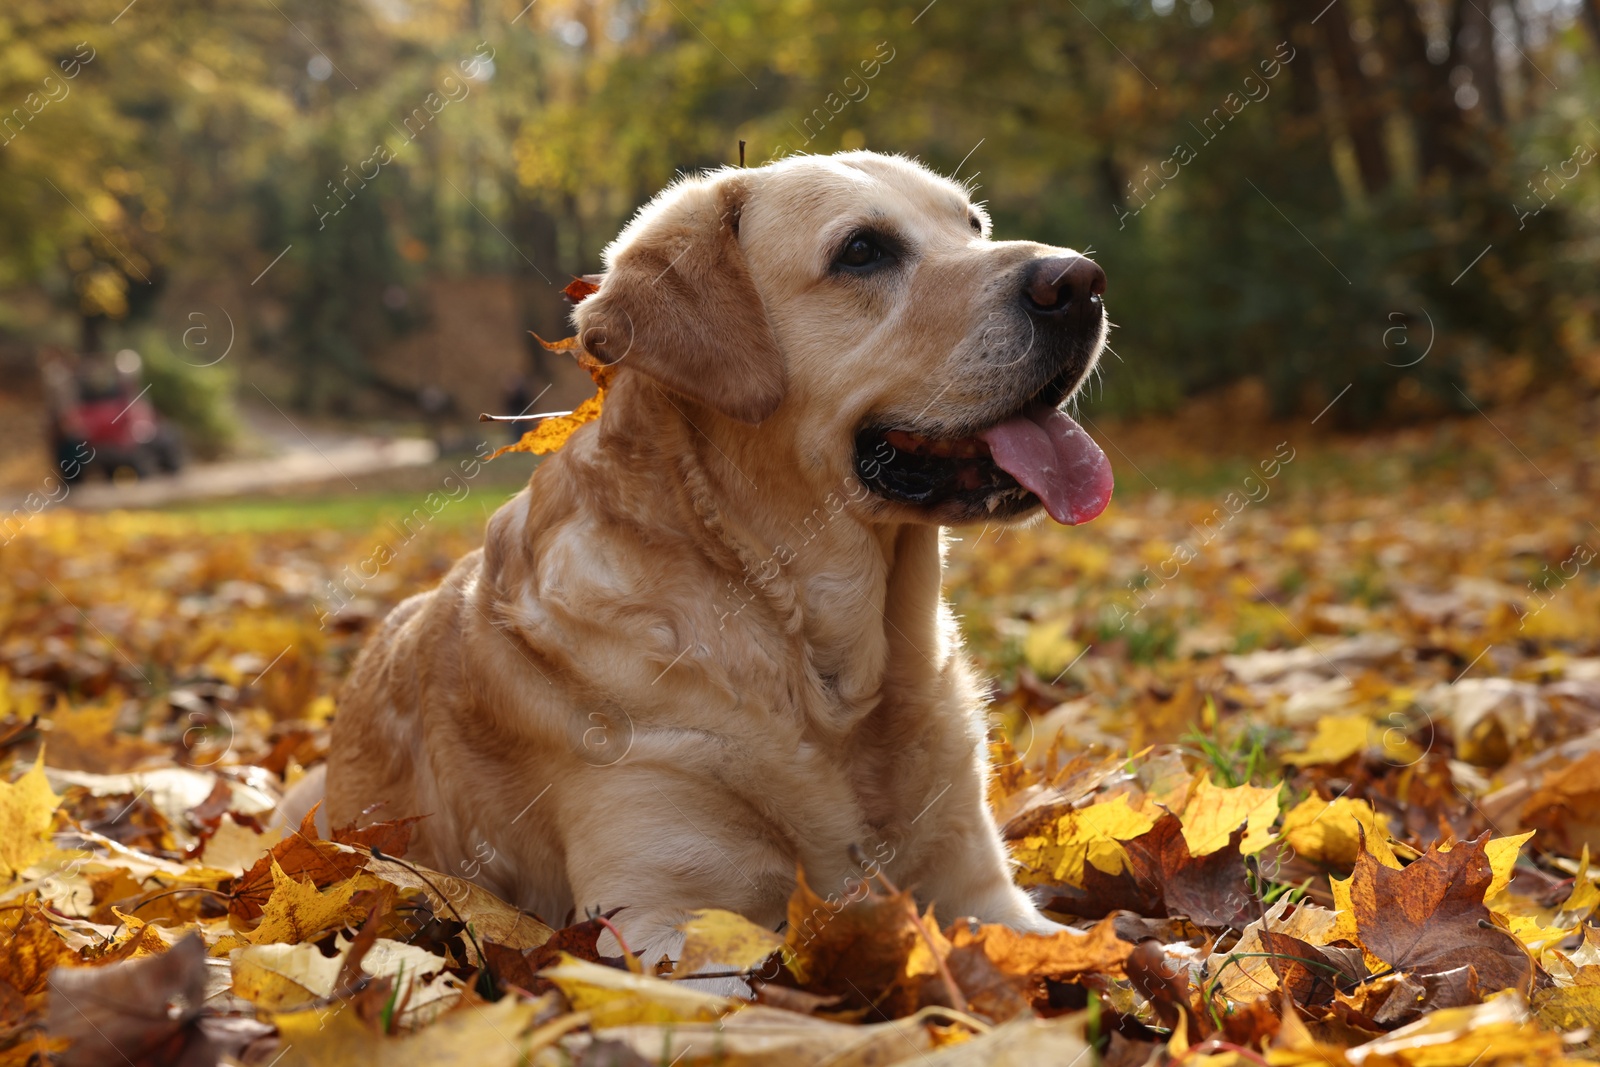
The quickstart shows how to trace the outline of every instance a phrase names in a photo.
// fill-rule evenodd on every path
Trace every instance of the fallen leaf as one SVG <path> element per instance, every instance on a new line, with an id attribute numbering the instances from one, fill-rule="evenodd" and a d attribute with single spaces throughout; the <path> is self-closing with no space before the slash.
<path id="1" fill-rule="evenodd" d="M 43 764 L 44 754 L 42 748 L 32 767 L 14 782 L 0 782 L 0 878 L 11 881 L 23 870 L 50 851 L 49 835 L 60 798 L 52 791 L 45 774 Z"/>
<path id="2" fill-rule="evenodd" d="M 314 939 L 322 933 L 358 922 L 364 917 L 365 910 L 351 901 L 358 887 L 356 879 L 351 878 L 326 891 L 319 890 L 311 879 L 298 881 L 286 873 L 273 861 L 271 869 L 274 887 L 258 925 L 247 933 L 221 939 L 213 949 L 213 954 L 222 954 L 241 944 L 297 943 Z"/>
<path id="3" fill-rule="evenodd" d="M 710 1022 L 743 1005 L 743 1001 L 702 992 L 687 985 L 588 962 L 564 955 L 558 964 L 539 973 L 559 988 L 576 1010 L 587 1013 L 596 1028 L 643 1023 Z"/>
<path id="4" fill-rule="evenodd" d="M 459 916 L 461 922 L 470 926 L 479 942 L 491 941 L 519 950 L 538 948 L 551 939 L 554 931 L 536 918 L 500 899 L 487 890 L 473 883 L 411 864 L 370 858 L 365 861 L 366 872 L 403 890 L 416 890 L 426 897 L 435 915 L 453 919 Z M 466 944 L 467 963 L 475 965 L 479 962 L 477 950 L 469 939 Z M 358 860 L 360 855 L 351 846 L 335 845 L 349 860 Z"/>
<path id="5" fill-rule="evenodd" d="M 230 815 L 224 815 L 219 821 L 216 829 L 201 847 L 200 861 L 207 867 L 240 876 L 262 860 L 265 854 L 283 839 L 282 830 L 276 828 L 263 832 L 239 823 Z"/>
<path id="6" fill-rule="evenodd" d="M 1380 1038 L 1346 1050 L 1347 1061 L 1359 1067 L 1370 1059 L 1376 1064 L 1418 1067 L 1496 1067 L 1500 1065 L 1563 1064 L 1561 1037 L 1530 1022 L 1526 1005 L 1513 994 L 1492 999 L 1481 1005 L 1440 1010 Z"/>
<path id="7" fill-rule="evenodd" d="M 704 909 L 693 913 L 688 921 L 679 927 L 687 935 L 674 973 L 681 976 L 707 970 L 744 970 L 753 968 L 784 946 L 784 938 L 735 913 L 714 909 Z"/>
<path id="8" fill-rule="evenodd" d="M 1314 796 L 1307 798 L 1285 813 L 1280 832 L 1287 844 L 1299 855 L 1314 861 L 1346 869 L 1353 867 L 1360 850 L 1363 834 L 1370 848 L 1386 866 L 1400 867 L 1388 842 L 1388 830 L 1367 801 L 1341 796 L 1329 801 Z"/>
<path id="9" fill-rule="evenodd" d="M 218 1054 L 195 1024 L 204 1005 L 206 981 L 206 949 L 199 936 L 191 934 L 169 951 L 156 956 L 92 968 L 58 967 L 50 975 L 51 996 L 47 1030 L 51 1037 L 67 1042 L 67 1049 L 53 1058 L 62 1067 L 107 1067 L 112 1064 L 130 1064 L 134 1067 L 212 1067 Z"/>
<path id="10" fill-rule="evenodd" d="M 1447 853 L 1434 848 L 1399 872 L 1382 865 L 1366 851 L 1357 860 L 1350 886 L 1352 905 L 1362 945 L 1394 968 L 1427 976 L 1471 965 L 1484 991 L 1526 987 L 1532 976 L 1532 965 L 1520 944 L 1509 933 L 1494 926 L 1483 896 L 1493 876 L 1483 839 L 1458 844 Z"/>
<path id="11" fill-rule="evenodd" d="M 754 1004 L 712 1022 L 610 1027 L 595 1031 L 598 1039 L 623 1043 L 652 1064 L 679 1067 L 870 1067 L 902 1063 L 913 1067 L 935 1048 L 930 1024 L 945 1020 L 948 1009 L 930 1008 L 905 1018 L 863 1025 L 838 1022 Z"/>
<path id="12" fill-rule="evenodd" d="M 1182 814 L 1183 833 L 1191 854 L 1197 858 L 1227 847 L 1234 830 L 1243 825 L 1247 830 L 1238 847 L 1243 854 L 1250 855 L 1264 847 L 1271 839 L 1270 828 L 1279 815 L 1278 787 L 1255 787 L 1247 784 L 1229 788 L 1215 786 L 1208 771 L 1198 783 Z"/>
<path id="13" fill-rule="evenodd" d="M 1546 847 L 1559 849 L 1568 855 L 1574 855 L 1584 846 L 1600 853 L 1600 750 L 1595 750 L 1545 776 L 1522 806 L 1521 824 L 1541 830 Z"/>
<path id="14" fill-rule="evenodd" d="M 1083 896 L 1072 895 L 1056 906 L 1085 917 L 1101 917 L 1117 910 L 1128 910 L 1144 916 L 1182 916 L 1203 927 L 1242 927 L 1257 911 L 1256 899 L 1250 888 L 1245 860 L 1238 849 L 1245 827 L 1237 827 L 1230 837 L 1230 846 L 1197 858 L 1191 855 L 1178 817 L 1167 811 L 1147 833 L 1124 843 L 1127 864 L 1122 872 L 1110 876 L 1092 865 L 1084 867 Z"/>
<path id="15" fill-rule="evenodd" d="M 1269 931 L 1294 938 L 1315 946 L 1325 945 L 1334 940 L 1336 919 L 1335 913 L 1323 908 L 1282 898 L 1268 908 L 1264 917 L 1247 925 L 1236 943 L 1225 953 L 1213 953 L 1205 964 L 1221 996 L 1229 1001 L 1249 1002 L 1268 995 L 1279 988 L 1277 973 L 1266 956 L 1268 952 L 1264 935 Z"/>
<path id="16" fill-rule="evenodd" d="M 1009 975 L 1066 978 L 1092 972 L 1119 977 L 1134 946 L 1118 938 L 1113 920 L 1104 919 L 1086 933 L 1070 930 L 1047 935 L 1020 932 L 1003 925 L 956 922 L 945 932 L 954 950 L 971 946 L 980 948 L 997 969 Z"/>
<path id="17" fill-rule="evenodd" d="M 5 936 L 5 946 L 0 951 L 0 977 L 21 999 L 25 1010 L 32 1011 L 43 1007 L 49 975 L 57 966 L 69 966 L 80 962 L 76 954 L 64 943 L 51 924 L 40 915 L 35 902 L 30 899 L 0 911 L 0 930 Z"/>
<path id="18" fill-rule="evenodd" d="M 274 1015 L 283 1048 L 272 1067 L 327 1067 L 375 1063 L 387 1067 L 523 1067 L 534 1053 L 560 1036 L 560 1029 L 541 1035 L 533 1029 L 536 1017 L 550 1006 L 541 1002 L 508 997 L 490 1004 L 476 1002 L 452 1010 L 414 1036 L 389 1039 L 373 1032 L 344 1004 L 327 1009 Z"/>
<path id="19" fill-rule="evenodd" d="M 1097 803 L 1065 813 L 1037 834 L 1026 837 L 1013 849 L 1013 856 L 1024 866 L 1017 879 L 1022 884 L 1064 884 L 1082 887 L 1086 862 L 1107 873 L 1114 874 L 1122 871 L 1128 859 L 1123 843 L 1149 831 L 1156 824 L 1153 817 L 1130 807 L 1126 797 L 1120 796 L 1110 801 Z"/>
<path id="20" fill-rule="evenodd" d="M 1328 946 L 1316 946 L 1290 935 L 1265 930 L 1261 936 L 1263 946 L 1269 955 L 1268 960 L 1283 989 L 1302 1007 L 1319 1007 L 1329 1004 L 1340 987 L 1354 984 L 1365 978 L 1368 972 L 1360 950 Z"/>
<path id="21" fill-rule="evenodd" d="M 1282 757 L 1282 763 L 1293 766 L 1311 766 L 1321 764 L 1337 764 L 1365 750 L 1372 723 L 1365 714 L 1324 716 L 1317 721 L 1315 734 L 1304 750 L 1287 754 Z"/>
<path id="22" fill-rule="evenodd" d="M 810 888 L 801 871 L 787 908 L 788 922 L 782 959 L 787 969 L 807 991 L 821 995 L 839 995 L 855 1006 L 875 1002 L 900 981 L 913 947 L 920 937 L 913 920 L 915 904 L 910 892 L 875 893 L 863 882 L 860 896 L 819 898 Z"/>
<path id="23" fill-rule="evenodd" d="M 308 881 L 319 887 L 346 881 L 364 870 L 368 860 L 364 852 L 321 839 L 315 827 L 315 807 L 305 815 L 299 829 L 271 847 L 269 853 L 258 860 L 233 883 L 229 906 L 230 912 L 242 920 L 258 917 L 277 887 L 276 868 L 298 881 Z"/>

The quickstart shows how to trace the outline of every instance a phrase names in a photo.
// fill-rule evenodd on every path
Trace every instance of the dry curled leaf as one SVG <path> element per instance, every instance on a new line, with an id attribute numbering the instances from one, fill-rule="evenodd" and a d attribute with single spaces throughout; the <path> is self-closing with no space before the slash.
<path id="1" fill-rule="evenodd" d="M 51 1000 L 47 1030 L 51 1037 L 66 1042 L 66 1049 L 53 1059 L 63 1067 L 106 1067 L 111 1064 L 130 1064 L 134 1067 L 213 1067 L 218 1054 L 196 1024 L 206 999 L 206 949 L 199 935 L 191 934 L 169 951 L 156 956 L 90 968 L 59 967 L 50 976 Z"/>
<path id="2" fill-rule="evenodd" d="M 583 346 L 576 335 L 557 342 L 547 342 L 535 335 L 536 340 L 548 351 L 572 355 L 591 376 L 597 387 L 597 394 L 585 400 L 571 412 L 541 419 L 534 428 L 524 433 L 518 441 L 498 449 L 490 455 L 490 459 L 512 452 L 522 452 L 545 456 L 560 449 L 576 430 L 599 417 L 606 392 L 614 373 L 614 368 L 594 358 Z M 573 287 L 580 283 L 576 281 L 568 286 L 569 296 Z"/>

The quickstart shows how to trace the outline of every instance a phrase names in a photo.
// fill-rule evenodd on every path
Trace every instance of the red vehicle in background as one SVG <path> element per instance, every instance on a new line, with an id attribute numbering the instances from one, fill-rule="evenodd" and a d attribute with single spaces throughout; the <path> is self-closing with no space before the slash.
<path id="1" fill-rule="evenodd" d="M 149 384 L 141 384 L 142 359 L 131 349 L 122 349 L 113 358 L 102 354 L 83 355 L 74 360 L 53 360 L 44 368 L 47 387 L 52 400 L 52 434 L 60 468 L 74 481 L 87 468 L 100 468 L 109 479 L 126 469 L 141 479 L 162 472 L 177 472 L 184 464 L 182 441 L 175 427 L 163 421 L 148 398 Z"/>

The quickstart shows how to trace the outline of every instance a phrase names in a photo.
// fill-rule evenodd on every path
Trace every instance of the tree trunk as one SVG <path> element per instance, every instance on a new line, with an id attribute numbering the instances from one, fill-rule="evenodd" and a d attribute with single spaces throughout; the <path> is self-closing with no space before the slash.
<path id="1" fill-rule="evenodd" d="M 1495 54 L 1495 39 L 1498 32 L 1489 13 L 1489 0 L 1458 0 L 1457 17 L 1457 31 L 1453 36 L 1453 48 L 1472 73 L 1472 84 L 1478 91 L 1484 115 L 1494 126 L 1504 126 L 1506 116 L 1498 63 Z"/>
<path id="2" fill-rule="evenodd" d="M 1369 195 L 1382 192 L 1390 183 L 1392 175 L 1384 144 L 1383 125 L 1384 110 L 1378 89 L 1361 69 L 1360 60 L 1353 42 L 1343 3 L 1335 3 L 1328 7 L 1320 21 L 1324 41 L 1335 73 L 1347 128 L 1354 150 L 1364 189 Z"/>
<path id="3" fill-rule="evenodd" d="M 1600 0 L 1584 0 L 1580 7 L 1581 16 L 1584 24 L 1593 38 L 1597 49 L 1600 49 Z"/>
<path id="4" fill-rule="evenodd" d="M 1440 168 L 1456 178 L 1482 174 L 1485 165 L 1470 151 L 1471 138 L 1462 114 L 1455 102 L 1448 75 L 1451 56 L 1437 65 L 1429 59 L 1427 35 L 1411 0 L 1376 0 L 1375 6 L 1387 52 L 1392 62 L 1403 111 L 1411 117 L 1416 132 L 1419 154 L 1419 168 L 1424 179 Z"/>
<path id="5" fill-rule="evenodd" d="M 566 358 L 545 351 L 532 334 L 551 340 L 564 339 L 570 332 L 567 320 L 569 305 L 559 290 L 564 277 L 556 268 L 558 253 L 556 218 L 541 202 L 516 186 L 513 190 L 510 224 L 512 240 L 521 255 L 513 257 L 516 296 L 533 374 L 535 393 L 559 378 L 553 360 Z"/>

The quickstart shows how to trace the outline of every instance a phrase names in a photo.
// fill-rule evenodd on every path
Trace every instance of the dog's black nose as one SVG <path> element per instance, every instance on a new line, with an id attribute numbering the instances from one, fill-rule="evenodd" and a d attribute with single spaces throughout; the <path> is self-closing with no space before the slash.
<path id="1" fill-rule="evenodd" d="M 1031 314 L 1043 316 L 1072 315 L 1082 316 L 1100 312 L 1100 298 L 1106 287 L 1106 274 L 1096 263 L 1086 256 L 1040 258 L 1030 263 L 1023 276 L 1023 304 Z"/>

